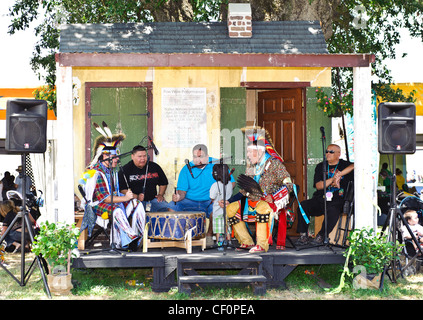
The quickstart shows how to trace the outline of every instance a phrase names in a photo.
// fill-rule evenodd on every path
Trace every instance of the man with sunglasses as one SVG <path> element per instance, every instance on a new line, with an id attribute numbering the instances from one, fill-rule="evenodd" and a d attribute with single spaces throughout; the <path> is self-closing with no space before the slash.
<path id="1" fill-rule="evenodd" d="M 344 194 L 347 189 L 348 183 L 354 179 L 354 164 L 346 160 L 340 159 L 341 154 L 341 150 L 339 146 L 335 144 L 331 144 L 327 147 L 326 154 L 326 163 L 323 162 L 316 165 L 314 177 L 314 186 L 316 190 L 312 198 L 301 202 L 301 205 L 308 217 L 313 216 L 321 216 L 325 214 L 324 209 L 324 203 L 326 197 L 327 221 L 327 234 L 329 235 L 335 226 L 338 220 L 344 204 Z M 310 243 L 308 235 L 308 225 L 305 221 L 302 215 L 298 215 L 297 232 L 301 235 L 297 241 L 296 245 L 306 245 Z M 325 238 L 325 221 L 323 221 L 321 229 L 311 243 L 315 245 L 322 244 Z M 323 177 L 324 169 L 326 169 L 326 196 L 324 193 L 324 181 Z M 327 168 L 324 168 L 324 164 L 326 164 Z"/>

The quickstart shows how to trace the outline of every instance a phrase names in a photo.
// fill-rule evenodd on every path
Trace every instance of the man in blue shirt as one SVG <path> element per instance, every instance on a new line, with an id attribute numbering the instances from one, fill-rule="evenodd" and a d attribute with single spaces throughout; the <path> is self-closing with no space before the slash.
<path id="1" fill-rule="evenodd" d="M 172 197 L 173 202 L 168 204 L 171 210 L 178 211 L 201 211 L 206 213 L 206 217 L 209 218 L 213 208 L 210 198 L 210 186 L 216 181 L 213 177 L 212 173 L 214 163 L 217 163 L 217 160 L 209 156 L 207 147 L 201 143 L 193 147 L 193 160 L 187 165 L 183 167 L 179 174 L 177 186 L 177 192 Z M 231 176 L 231 180 L 234 184 L 235 179 Z"/>

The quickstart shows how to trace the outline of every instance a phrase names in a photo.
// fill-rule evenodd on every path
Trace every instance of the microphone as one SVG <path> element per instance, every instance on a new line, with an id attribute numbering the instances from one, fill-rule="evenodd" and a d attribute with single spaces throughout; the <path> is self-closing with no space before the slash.
<path id="1" fill-rule="evenodd" d="M 148 136 L 148 138 L 152 148 L 154 149 L 154 152 L 156 156 L 160 153 L 159 152 L 151 138 Z"/>
<path id="2" fill-rule="evenodd" d="M 189 160 L 187 159 L 185 159 L 185 162 L 192 177 L 193 177 L 192 169 L 189 163 Z"/>
<path id="3" fill-rule="evenodd" d="M 325 130 L 323 126 L 322 127 L 321 125 L 320 130 L 322 134 L 322 137 L 325 138 Z"/>

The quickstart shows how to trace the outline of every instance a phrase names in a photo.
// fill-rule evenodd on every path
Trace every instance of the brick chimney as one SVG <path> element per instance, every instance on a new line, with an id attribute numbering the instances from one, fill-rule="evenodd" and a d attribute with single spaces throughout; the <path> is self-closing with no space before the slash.
<path id="1" fill-rule="evenodd" d="M 251 7 L 249 3 L 230 3 L 228 7 L 228 20 L 227 18 L 229 38 L 252 38 L 252 20 Z"/>

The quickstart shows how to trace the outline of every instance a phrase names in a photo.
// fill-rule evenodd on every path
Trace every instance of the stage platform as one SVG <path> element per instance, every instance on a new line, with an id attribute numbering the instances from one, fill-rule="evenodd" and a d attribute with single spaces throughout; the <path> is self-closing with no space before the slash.
<path id="1" fill-rule="evenodd" d="M 166 292 L 173 287 L 178 286 L 180 292 L 190 293 L 190 285 L 203 284 L 214 284 L 243 283 L 250 282 L 257 294 L 263 294 L 269 288 L 282 287 L 286 289 L 285 278 L 299 265 L 344 264 L 345 260 L 343 253 L 345 249 L 333 246 L 326 246 L 296 250 L 292 248 L 287 248 L 281 252 L 272 245 L 267 253 L 257 254 L 251 254 L 246 251 L 239 252 L 232 248 L 221 251 L 214 249 L 207 249 L 202 251 L 200 247 L 192 247 L 192 253 L 188 254 L 184 249 L 176 248 L 151 249 L 147 252 L 119 252 L 108 250 L 86 250 L 81 252 L 81 256 L 73 260 L 72 268 L 153 268 L 152 290 L 156 292 Z M 240 272 L 236 275 L 224 276 L 220 275 L 203 276 L 199 270 L 236 270 Z"/>

